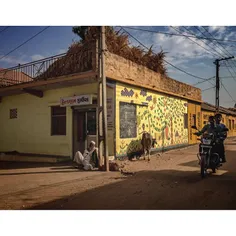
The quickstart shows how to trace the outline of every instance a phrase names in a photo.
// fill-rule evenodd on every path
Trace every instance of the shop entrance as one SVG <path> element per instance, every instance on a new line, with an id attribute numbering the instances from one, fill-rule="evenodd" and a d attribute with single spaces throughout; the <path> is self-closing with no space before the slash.
<path id="1" fill-rule="evenodd" d="M 74 110 L 73 113 L 73 155 L 74 155 L 76 151 L 80 151 L 83 155 L 84 150 L 86 149 L 88 145 L 91 141 L 95 141 L 96 143 L 96 109 L 90 109 L 88 110 Z"/>

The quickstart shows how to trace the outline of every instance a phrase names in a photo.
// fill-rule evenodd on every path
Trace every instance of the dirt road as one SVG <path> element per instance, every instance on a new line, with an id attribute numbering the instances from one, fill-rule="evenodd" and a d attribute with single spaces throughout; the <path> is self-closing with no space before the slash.
<path id="1" fill-rule="evenodd" d="M 164 154 L 152 156 L 150 163 L 142 160 L 131 162 L 125 162 L 125 169 L 136 173 L 132 176 L 124 176 L 117 172 L 104 173 L 100 172 L 80 172 L 69 166 L 51 167 L 32 167 L 26 170 L 22 168 L 16 169 L 6 167 L 5 169 L 0 169 L 0 208 L 3 209 L 171 209 L 236 209 L 236 190 L 235 186 L 236 180 L 236 141 L 229 140 L 226 146 L 227 162 L 216 174 L 211 174 L 205 179 L 201 179 L 196 157 L 197 146 L 187 148 L 180 150 L 174 150 Z"/>

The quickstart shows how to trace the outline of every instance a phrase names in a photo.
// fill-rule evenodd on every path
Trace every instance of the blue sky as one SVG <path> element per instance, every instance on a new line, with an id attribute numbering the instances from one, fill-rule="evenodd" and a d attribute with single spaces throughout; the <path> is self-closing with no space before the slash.
<path id="1" fill-rule="evenodd" d="M 190 73 L 200 77 L 207 78 L 215 76 L 215 66 L 212 62 L 217 58 L 226 57 L 230 55 L 236 55 L 236 42 L 220 42 L 223 46 L 210 41 L 191 38 L 194 42 L 191 41 L 187 38 L 183 37 L 152 33 L 142 31 L 138 31 L 126 28 L 127 31 L 135 37 L 147 47 L 153 46 L 154 51 L 158 52 L 161 48 L 167 53 L 166 60 L 176 66 Z M 79 37 L 73 34 L 71 26 L 58 26 L 54 27 L 50 27 L 41 34 L 29 42 L 0 61 L 0 68 L 6 68 L 47 57 L 65 52 L 74 40 L 79 40 Z M 183 34 L 192 34 L 200 36 L 205 36 L 200 33 L 201 30 L 209 39 L 213 37 L 229 40 L 236 40 L 236 27 L 220 27 L 214 26 L 205 28 L 213 35 L 211 35 L 201 26 L 196 28 L 192 26 L 178 27 L 173 27 L 162 26 L 154 27 L 152 26 L 142 27 L 135 26 L 135 28 L 166 32 L 176 34 L 178 30 Z M 12 26 L 0 34 L 0 57 L 4 55 L 44 28 L 46 26 Z M 214 78 L 210 81 L 211 83 L 207 82 L 196 84 L 202 80 L 191 77 L 183 73 L 168 65 L 167 64 L 168 73 L 170 77 L 183 82 L 194 85 L 202 89 L 212 88 L 215 82 Z M 222 82 L 235 101 L 236 95 L 235 91 L 236 85 L 236 60 L 227 63 L 232 74 L 235 78 L 222 78 Z M 222 87 L 220 93 L 220 105 L 227 107 L 233 106 L 235 102 L 230 97 Z M 203 99 L 208 102 L 214 104 L 215 98 L 215 90 L 214 88 L 202 92 Z M 228 71 L 227 67 L 220 66 L 220 77 L 231 76 L 230 72 Z M 138 45 L 136 41 L 130 38 L 131 44 Z M 5 27 L 0 27 L 0 31 L 4 28 Z M 201 47 L 195 43 L 201 44 Z"/>

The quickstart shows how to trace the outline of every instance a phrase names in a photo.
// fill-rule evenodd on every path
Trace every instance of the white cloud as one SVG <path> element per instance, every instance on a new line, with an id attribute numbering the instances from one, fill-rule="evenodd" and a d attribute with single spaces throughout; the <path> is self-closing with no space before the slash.
<path id="1" fill-rule="evenodd" d="M 61 49 L 57 51 L 57 54 L 62 54 L 66 52 L 68 50 L 66 49 Z"/>
<path id="2" fill-rule="evenodd" d="M 15 66 L 15 65 L 27 63 L 27 61 L 23 60 L 22 57 L 19 58 L 8 56 L 0 60 L 0 66 L 1 68 L 1 63 L 5 63 L 9 64 L 9 68 L 11 66 Z M 4 55 L 0 55 L 0 59 L 2 56 Z"/>
<path id="3" fill-rule="evenodd" d="M 40 60 L 45 58 L 45 56 L 38 54 L 34 54 L 36 55 L 32 55 L 30 58 L 33 60 L 31 61 L 35 61 Z"/>
<path id="4" fill-rule="evenodd" d="M 209 26 L 208 28 L 211 33 L 214 32 L 220 33 L 224 33 L 225 32 L 227 28 L 224 26 Z"/>

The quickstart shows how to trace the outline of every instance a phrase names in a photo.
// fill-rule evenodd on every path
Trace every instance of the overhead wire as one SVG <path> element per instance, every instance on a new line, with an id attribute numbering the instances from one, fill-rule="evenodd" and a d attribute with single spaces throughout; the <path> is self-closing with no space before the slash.
<path id="1" fill-rule="evenodd" d="M 219 41 L 232 42 L 236 43 L 236 40 L 229 40 L 216 38 L 212 38 L 196 36 L 191 35 L 179 34 L 172 33 L 160 31 L 151 30 L 147 29 L 143 29 L 135 27 L 135 28 L 133 27 L 125 26 L 122 28 L 130 29 L 138 31 L 144 31 L 152 33 L 161 34 L 163 34 L 171 36 L 188 37 L 192 38 L 201 39 L 210 40 Z"/>
<path id="2" fill-rule="evenodd" d="M 193 40 L 187 36 L 188 39 L 199 46 L 204 49 L 209 53 L 212 55 L 214 55 L 217 59 L 218 55 L 212 52 L 208 49 L 202 46 L 197 42 Z M 182 33 L 182 32 L 175 28 L 176 27 L 170 26 L 172 28 L 176 31 L 180 33 Z"/>
<path id="3" fill-rule="evenodd" d="M 30 41 L 36 37 L 40 34 L 44 32 L 44 31 L 50 27 L 51 26 L 49 26 L 45 27 L 45 28 L 41 30 L 37 33 L 25 41 L 21 44 L 19 45 L 15 48 L 10 51 L 1 57 L 0 56 L 0 60 L 1 60 L 6 57 L 10 54 L 18 49 Z"/>
<path id="4" fill-rule="evenodd" d="M 0 34 L 5 31 L 5 30 L 9 28 L 9 26 L 5 26 L 7 27 L 3 27 L 5 28 L 1 30 L 0 33 Z"/>
<path id="5" fill-rule="evenodd" d="M 178 70 L 192 77 L 203 80 L 206 80 L 206 78 L 203 78 L 190 73 L 180 68 L 179 68 L 171 63 L 164 59 L 163 60 L 164 62 Z M 124 27 L 121 26 L 122 30 L 124 31 L 131 37 L 141 45 L 148 50 L 150 49 L 146 46 L 135 37 L 126 30 L 125 31 Z"/>

